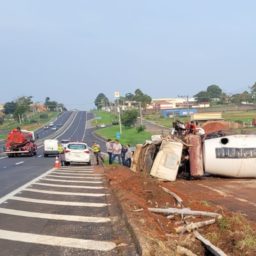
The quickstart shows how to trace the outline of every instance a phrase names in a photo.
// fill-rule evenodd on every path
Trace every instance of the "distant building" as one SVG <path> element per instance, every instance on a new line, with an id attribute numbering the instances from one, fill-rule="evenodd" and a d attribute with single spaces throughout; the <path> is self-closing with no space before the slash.
<path id="1" fill-rule="evenodd" d="M 1 104 L 0 102 L 0 111 L 3 111 L 4 109 L 4 104 Z"/>
<path id="2" fill-rule="evenodd" d="M 47 109 L 44 104 L 40 103 L 34 103 L 31 105 L 31 109 L 35 112 L 46 112 L 47 110 Z"/>

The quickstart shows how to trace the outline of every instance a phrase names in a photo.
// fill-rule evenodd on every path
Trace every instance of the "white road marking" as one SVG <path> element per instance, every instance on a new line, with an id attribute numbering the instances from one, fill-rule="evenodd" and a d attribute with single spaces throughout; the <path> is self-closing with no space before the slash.
<path id="1" fill-rule="evenodd" d="M 41 155 L 36 156 L 39 158 L 40 158 L 43 156 Z"/>
<path id="2" fill-rule="evenodd" d="M 53 171 L 60 174 L 71 173 L 79 175 L 90 174 L 96 174 L 92 171 L 73 171 L 59 170 L 61 171 L 58 170 Z"/>
<path id="3" fill-rule="evenodd" d="M 45 178 L 52 177 L 63 178 L 63 179 L 67 178 L 67 180 L 72 179 L 76 179 L 74 178 L 82 180 L 81 179 L 81 178 L 90 180 L 102 180 L 102 177 L 85 176 L 79 176 L 73 177 L 75 176 L 70 176 L 60 175 L 62 176 L 58 175 L 49 175 Z"/>
<path id="4" fill-rule="evenodd" d="M 8 167 L 5 166 L 2 168 L 6 169 Z"/>
<path id="5" fill-rule="evenodd" d="M 41 181 L 46 181 L 44 180 L 51 181 L 55 181 L 64 182 L 79 183 L 88 183 L 88 181 L 78 180 L 70 180 L 64 179 L 66 180 L 62 179 L 54 179 L 48 178 L 50 179 L 46 178 L 42 178 Z"/>
<path id="6" fill-rule="evenodd" d="M 83 196 L 96 197 L 101 197 L 106 196 L 109 194 L 99 193 L 87 193 L 71 192 L 62 192 L 58 191 L 42 190 L 34 189 L 26 188 L 28 189 L 24 189 L 24 191 L 36 192 L 37 193 L 51 194 L 64 195 L 79 196 Z"/>
<path id="7" fill-rule="evenodd" d="M 104 207 L 110 204 L 102 203 L 97 203 L 83 202 L 79 202 L 61 201 L 49 200 L 35 199 L 17 196 L 15 196 L 9 199 L 12 200 L 27 202 L 43 204 L 60 205 L 68 206 L 91 207 Z"/>
<path id="8" fill-rule="evenodd" d="M 92 167 L 86 168 L 82 167 L 84 168 L 70 168 L 60 167 L 62 168 L 58 170 L 60 171 L 64 170 L 62 171 L 68 170 L 69 171 L 86 172 L 86 171 L 89 172 L 93 172 L 93 168 Z"/>
<path id="9" fill-rule="evenodd" d="M 63 172 L 57 172 L 55 171 L 50 174 L 48 175 L 56 175 L 60 176 L 64 175 L 62 176 L 67 175 L 77 176 L 84 177 L 92 176 L 99 177 L 103 177 L 103 175 L 102 174 L 86 173 L 79 173 L 65 172 L 67 171 Z"/>
<path id="10" fill-rule="evenodd" d="M 71 238 L 54 236 L 42 235 L 35 234 L 31 233 L 19 232 L 9 231 L 0 229 L 0 239 L 2 239 L 20 242 L 38 244 L 46 245 L 63 247 L 76 248 L 87 250 L 107 251 L 111 251 L 112 250 L 116 247 L 116 243 L 106 241 L 90 240 Z"/>
<path id="11" fill-rule="evenodd" d="M 15 163 L 15 165 L 20 165 L 24 163 L 24 161 L 20 161 L 20 162 Z"/>
<path id="12" fill-rule="evenodd" d="M 86 188 L 84 189 L 88 188 L 90 189 L 92 188 L 93 190 L 94 186 L 86 186 L 74 185 L 64 185 L 60 184 L 44 183 L 38 182 L 32 185 L 50 186 L 51 187 L 59 187 L 74 188 Z M 95 186 L 95 187 L 99 187 L 97 186 Z M 101 187 L 102 189 L 102 186 Z"/>
<path id="13" fill-rule="evenodd" d="M 228 196 L 226 193 L 220 190 L 210 187 L 206 185 L 201 184 L 197 184 L 200 186 L 205 188 L 209 188 L 208 189 L 213 191 L 225 197 Z"/>
<path id="14" fill-rule="evenodd" d="M 18 193 L 19 193 L 23 190 L 28 186 L 29 186 L 39 180 L 43 177 L 47 175 L 53 171 L 54 169 L 54 168 L 49 170 L 48 171 L 36 178 L 32 180 L 20 187 L 6 195 L 1 198 L 0 199 L 0 204 L 7 200 L 11 197 Z"/>
<path id="15" fill-rule="evenodd" d="M 112 221 L 111 220 L 110 218 L 106 217 L 100 217 L 84 216 L 70 215 L 54 214 L 42 213 L 38 212 L 34 212 L 18 210 L 4 208 L 0 208 L 0 214 L 12 215 L 24 217 L 35 218 L 45 219 L 56 220 L 68 221 L 79 222 L 99 223 L 104 223 Z"/>
<path id="16" fill-rule="evenodd" d="M 7 156 L 3 156 L 5 157 L 0 157 L 0 160 L 7 158 Z"/>

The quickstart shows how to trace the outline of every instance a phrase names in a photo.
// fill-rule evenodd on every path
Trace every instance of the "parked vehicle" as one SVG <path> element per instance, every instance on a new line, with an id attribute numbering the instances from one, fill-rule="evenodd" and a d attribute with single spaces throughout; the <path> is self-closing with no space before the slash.
<path id="1" fill-rule="evenodd" d="M 35 136 L 33 131 L 23 130 L 22 131 L 19 127 L 14 129 L 8 134 L 8 136 L 5 145 L 5 153 L 6 153 L 8 157 L 13 157 L 21 155 L 26 155 L 31 156 L 36 155 L 37 151 L 37 146 L 35 143 Z"/>
<path id="2" fill-rule="evenodd" d="M 67 144 L 71 141 L 67 139 L 62 139 L 61 142 L 62 147 L 65 148 L 66 148 Z"/>
<path id="3" fill-rule="evenodd" d="M 91 165 L 91 153 L 87 144 L 82 142 L 71 142 L 67 144 L 65 149 L 64 152 L 64 163 L 65 165 L 69 165 L 71 163 L 77 163 Z"/>
<path id="4" fill-rule="evenodd" d="M 50 155 L 58 155 L 59 151 L 58 153 L 58 140 L 54 139 L 46 139 L 48 140 L 44 140 L 44 157 L 48 157 Z"/>

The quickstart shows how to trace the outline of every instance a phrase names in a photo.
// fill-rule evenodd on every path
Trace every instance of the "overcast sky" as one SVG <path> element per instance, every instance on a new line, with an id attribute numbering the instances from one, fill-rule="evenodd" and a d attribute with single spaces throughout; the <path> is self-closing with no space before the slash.
<path id="1" fill-rule="evenodd" d="M 156 1 L 146 0 L 52 0 L 0 0 L 0 102 L 12 101 L 21 96 L 33 96 L 34 101 L 44 101 L 46 96 L 63 103 L 69 108 L 88 109 L 94 107 L 94 101 L 99 93 L 104 93 L 109 99 L 113 99 L 115 91 L 120 91 L 121 95 L 134 91 L 138 88 L 153 98 L 174 97 L 181 95 L 191 96 L 213 84 L 218 84 L 227 94 L 245 91 L 256 81 L 256 0 L 160 0 Z"/>

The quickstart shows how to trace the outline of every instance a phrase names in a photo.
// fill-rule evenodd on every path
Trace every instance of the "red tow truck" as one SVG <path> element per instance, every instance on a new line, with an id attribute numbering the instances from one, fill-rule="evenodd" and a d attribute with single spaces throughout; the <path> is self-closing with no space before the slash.
<path id="1" fill-rule="evenodd" d="M 34 131 L 22 130 L 18 127 L 9 132 L 5 145 L 5 153 L 6 153 L 8 157 L 13 157 L 23 155 L 33 156 L 37 154 L 37 145 L 35 144 L 35 140 Z"/>

